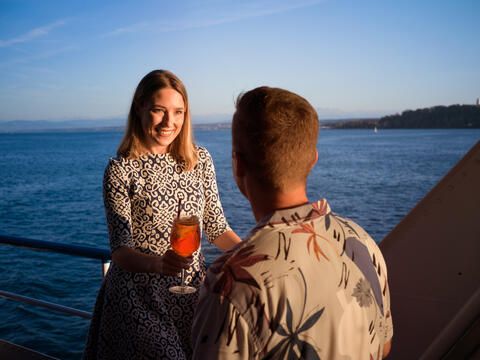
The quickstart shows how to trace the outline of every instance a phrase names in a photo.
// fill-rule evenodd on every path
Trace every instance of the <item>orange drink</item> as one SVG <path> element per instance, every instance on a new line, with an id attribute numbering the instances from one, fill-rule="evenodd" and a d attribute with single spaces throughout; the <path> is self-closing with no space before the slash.
<path id="1" fill-rule="evenodd" d="M 175 219 L 172 229 L 170 241 L 172 249 L 179 255 L 185 257 L 189 257 L 199 248 L 200 242 L 200 226 L 198 216 L 183 216 Z M 196 288 L 191 286 L 185 285 L 185 270 L 183 268 L 181 274 L 181 285 L 173 286 L 169 288 L 169 291 L 176 294 L 190 294 L 196 292 Z"/>
<path id="2" fill-rule="evenodd" d="M 175 220 L 171 235 L 171 245 L 173 250 L 179 255 L 184 257 L 188 257 L 192 255 L 199 247 L 200 243 L 200 229 L 198 217 L 194 216 L 190 216 L 188 217 L 182 217 Z"/>

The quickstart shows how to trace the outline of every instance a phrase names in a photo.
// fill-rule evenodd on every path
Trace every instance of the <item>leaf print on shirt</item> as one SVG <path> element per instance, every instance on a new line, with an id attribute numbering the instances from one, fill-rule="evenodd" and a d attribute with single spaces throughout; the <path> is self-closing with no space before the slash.
<path id="1" fill-rule="evenodd" d="M 326 260 L 330 260 L 328 258 L 322 250 L 317 242 L 316 238 L 319 237 L 319 238 L 327 241 L 328 244 L 328 240 L 319 234 L 315 233 L 314 225 L 313 221 L 309 223 L 300 223 L 298 224 L 300 228 L 298 228 L 292 231 L 292 234 L 297 233 L 303 233 L 308 234 L 307 248 L 310 255 L 310 247 L 311 247 L 318 261 L 322 255 Z"/>
<path id="2" fill-rule="evenodd" d="M 360 307 L 367 307 L 371 305 L 373 301 L 373 298 L 371 292 L 371 287 L 368 281 L 362 278 L 361 278 L 356 285 L 354 290 L 352 296 L 355 297 Z"/>
<path id="3" fill-rule="evenodd" d="M 375 300 L 373 295 L 371 286 L 368 280 L 361 278 L 357 283 L 353 291 L 352 295 L 357 301 L 360 307 L 370 307 Z M 375 339 L 377 331 L 376 330 L 375 322 L 371 321 L 368 329 L 370 338 L 371 338 L 370 343 L 372 343 Z M 374 306 L 375 314 L 374 318 L 377 318 L 377 312 L 378 314 L 377 306 Z"/>
<path id="4" fill-rule="evenodd" d="M 284 337 L 276 346 L 272 348 L 265 358 L 266 359 L 280 358 L 282 359 L 286 358 L 291 359 L 303 358 L 310 359 L 320 359 L 314 346 L 310 344 L 306 341 L 299 338 L 300 334 L 311 328 L 320 318 L 325 308 L 320 309 L 313 314 L 304 322 L 298 324 L 294 329 L 292 311 L 290 303 L 287 298 L 287 306 L 286 329 L 281 324 L 277 329 L 277 333 L 283 337 Z"/>
<path id="5" fill-rule="evenodd" d="M 373 264 L 372 259 L 367 247 L 358 239 L 354 237 L 350 237 L 346 239 L 345 253 L 355 264 L 361 272 L 366 280 L 369 284 L 375 300 L 379 307 L 383 316 L 384 313 L 384 307 L 381 286 L 379 276 L 377 276 L 377 267 Z"/>
<path id="6" fill-rule="evenodd" d="M 304 221 L 308 221 L 313 220 L 320 217 L 325 216 L 331 212 L 330 206 L 329 205 L 326 199 L 322 199 L 318 201 L 310 204 L 311 208 L 309 212 L 303 218 Z M 296 219 L 300 221 L 300 218 Z"/>
<path id="7" fill-rule="evenodd" d="M 277 260 L 282 252 L 283 249 L 283 252 L 284 256 L 284 260 L 288 260 L 288 257 L 290 249 L 291 243 L 291 237 L 287 240 L 286 236 L 283 232 L 279 232 L 278 235 L 278 244 L 277 253 L 275 257 L 275 260 Z"/>
<path id="8" fill-rule="evenodd" d="M 268 352 L 264 359 L 320 359 L 317 348 L 305 340 L 301 339 L 300 336 L 315 325 L 322 315 L 326 307 L 324 307 L 316 311 L 304 321 L 305 310 L 307 295 L 307 285 L 302 271 L 299 267 L 298 269 L 304 284 L 304 298 L 300 319 L 295 327 L 294 324 L 292 307 L 287 297 L 287 306 L 285 318 L 285 326 L 273 319 L 272 327 L 275 332 L 283 338 Z M 298 307 L 296 307 L 295 311 L 298 311 Z"/>
<path id="9" fill-rule="evenodd" d="M 245 268 L 254 265 L 258 262 L 268 260 L 268 255 L 262 254 L 252 255 L 254 252 L 254 245 L 248 245 L 233 254 L 228 256 L 225 255 L 220 258 L 210 267 L 210 271 L 214 274 L 221 274 L 213 286 L 212 291 L 228 298 L 232 290 L 234 282 L 247 284 L 246 285 L 260 289 L 260 287 L 256 281 Z M 221 260 L 225 260 L 227 256 L 226 262 L 220 262 Z"/>
<path id="10" fill-rule="evenodd" d="M 327 201 L 324 199 L 323 199 L 311 204 L 313 208 L 314 209 L 318 216 L 324 216 L 329 211 L 329 207 Z"/>

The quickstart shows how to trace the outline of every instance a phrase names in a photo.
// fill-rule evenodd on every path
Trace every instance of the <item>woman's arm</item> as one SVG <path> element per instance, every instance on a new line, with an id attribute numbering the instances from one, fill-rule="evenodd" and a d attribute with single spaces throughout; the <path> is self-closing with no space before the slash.
<path id="1" fill-rule="evenodd" d="M 119 266 L 127 271 L 133 272 L 162 273 L 166 275 L 174 275 L 180 272 L 182 268 L 188 268 L 192 258 L 184 258 L 179 256 L 172 251 L 167 251 L 163 256 L 159 256 L 151 254 L 145 254 L 135 249 L 135 245 L 132 240 L 132 230 L 131 205 L 128 190 L 128 183 L 126 174 L 120 162 L 112 159 L 107 166 L 104 177 L 103 188 L 104 202 L 106 213 L 106 218 L 109 231 L 110 245 L 112 253 L 112 260 Z"/>
<path id="2" fill-rule="evenodd" d="M 193 258 L 190 258 L 181 257 L 171 250 L 168 250 L 165 254 L 161 256 L 146 254 L 125 246 L 122 246 L 112 253 L 112 260 L 123 269 L 130 272 L 151 273 L 160 273 L 166 275 L 177 275 L 182 269 L 188 269 Z"/>
<path id="3" fill-rule="evenodd" d="M 223 250 L 228 250 L 237 244 L 241 242 L 240 238 L 234 231 L 230 230 L 224 233 L 216 238 L 213 242 L 217 247 Z"/>
<path id="4" fill-rule="evenodd" d="M 208 241 L 214 244 L 219 248 L 223 250 L 228 250 L 241 241 L 241 239 L 230 228 L 225 217 L 220 198 L 216 180 L 216 176 L 213 161 L 209 153 L 206 149 L 202 148 L 200 150 L 200 158 L 204 157 L 204 165 L 203 182 L 205 198 L 205 203 L 203 221 L 203 229 L 207 236 Z"/>

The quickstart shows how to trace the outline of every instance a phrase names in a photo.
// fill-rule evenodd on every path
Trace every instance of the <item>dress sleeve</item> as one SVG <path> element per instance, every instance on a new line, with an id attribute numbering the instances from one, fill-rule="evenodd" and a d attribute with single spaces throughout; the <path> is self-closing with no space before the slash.
<path id="1" fill-rule="evenodd" d="M 205 200 L 205 204 L 203 216 L 203 228 L 209 242 L 212 243 L 219 236 L 231 229 L 225 217 L 221 203 L 216 180 L 216 176 L 213 161 L 208 151 L 200 147 L 199 152 L 200 157 L 204 163 L 203 176 Z"/>
<path id="2" fill-rule="evenodd" d="M 197 307 L 195 313 L 192 331 L 193 359 L 203 359 L 207 353 L 208 357 L 214 359 L 249 359 L 258 358 L 255 355 L 254 343 L 250 337 L 251 331 L 247 323 L 234 306 L 227 300 L 220 301 L 220 296 L 202 288 L 202 293 Z"/>
<path id="3" fill-rule="evenodd" d="M 121 246 L 133 247 L 132 236 L 131 213 L 131 209 L 125 172 L 121 165 L 117 160 L 111 159 L 105 170 L 103 182 L 103 194 L 106 217 L 108 228 L 111 251 L 112 253 Z"/>

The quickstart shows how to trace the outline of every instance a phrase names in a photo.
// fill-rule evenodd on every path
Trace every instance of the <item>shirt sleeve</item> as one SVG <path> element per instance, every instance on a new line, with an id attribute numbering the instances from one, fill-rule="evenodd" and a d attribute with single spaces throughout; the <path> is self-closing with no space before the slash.
<path id="1" fill-rule="evenodd" d="M 127 187 L 125 172 L 118 160 L 111 159 L 105 170 L 103 182 L 103 194 L 106 217 L 108 227 L 111 252 L 113 252 L 120 247 L 125 246 L 133 248 L 132 235 L 131 210 L 130 199 L 128 193 L 128 185 Z"/>
<path id="2" fill-rule="evenodd" d="M 251 332 L 247 323 L 234 306 L 227 300 L 220 301 L 220 296 L 212 293 L 203 288 L 195 314 L 192 331 L 193 359 L 204 359 L 206 354 L 213 359 L 251 359 L 256 358 L 252 340 L 250 337 Z"/>
<path id="3" fill-rule="evenodd" d="M 384 341 L 385 343 L 392 339 L 393 335 L 393 322 L 391 313 L 390 298 L 390 294 L 388 281 L 387 268 L 385 261 L 381 252 L 379 248 L 378 250 L 379 256 L 379 260 L 384 271 L 381 277 L 382 285 L 384 290 L 382 293 L 383 297 L 385 317 L 384 330 Z"/>
<path id="4" fill-rule="evenodd" d="M 204 162 L 203 175 L 205 200 L 205 204 L 203 216 L 203 228 L 209 242 L 212 243 L 219 236 L 231 229 L 225 217 L 221 203 L 216 180 L 216 176 L 213 161 L 208 151 L 204 148 L 199 148 L 199 153 L 200 159 Z"/>
<path id="5" fill-rule="evenodd" d="M 382 292 L 382 301 L 384 305 L 384 323 L 383 327 L 384 343 L 385 343 L 392 339 L 393 335 L 393 323 L 391 314 L 390 301 L 390 294 L 388 281 L 388 277 L 387 266 L 382 253 L 380 249 L 373 239 L 365 232 L 367 240 L 366 244 L 370 251 L 374 256 L 376 264 L 377 274 L 380 284 Z"/>

